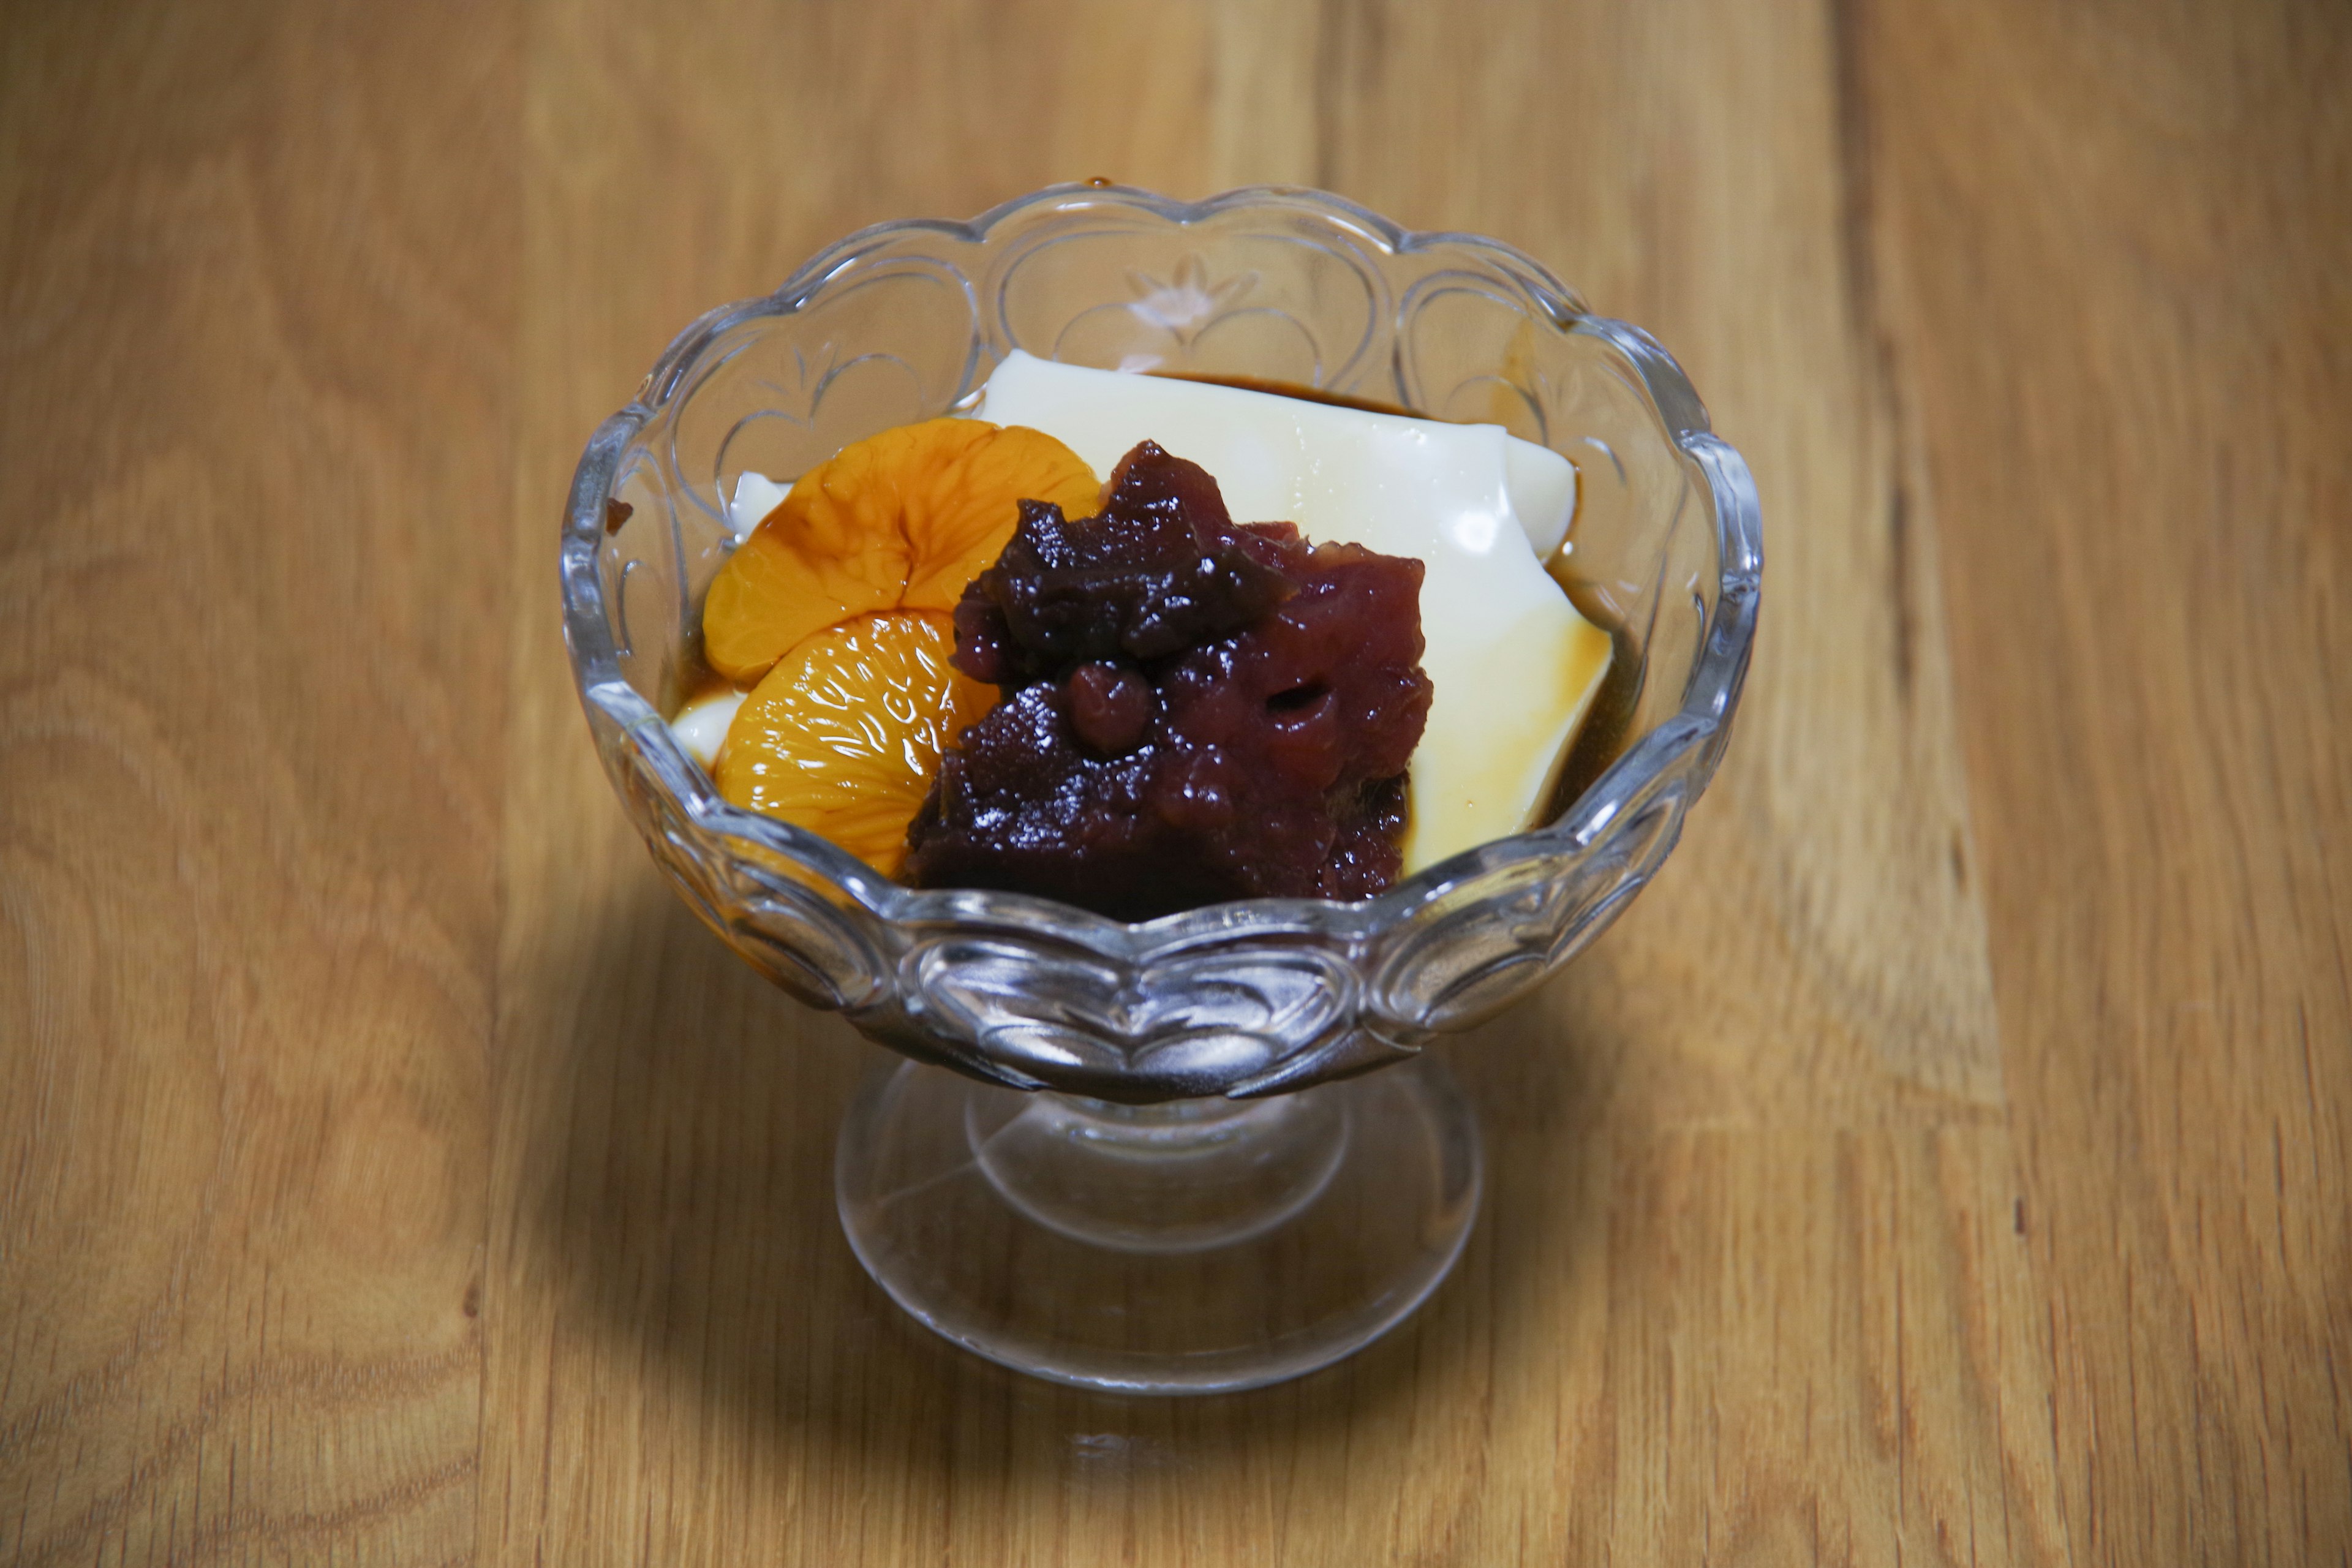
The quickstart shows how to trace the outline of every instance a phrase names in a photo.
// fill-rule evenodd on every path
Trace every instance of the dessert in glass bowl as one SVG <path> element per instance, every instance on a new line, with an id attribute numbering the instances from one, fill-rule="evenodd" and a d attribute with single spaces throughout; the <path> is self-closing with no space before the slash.
<path id="1" fill-rule="evenodd" d="M 1087 1386 L 1166 1393 L 1245 1387 L 1326 1365 L 1402 1319 L 1451 1268 L 1477 1206 L 1477 1129 L 1424 1042 L 1504 1007 L 1590 941 L 1655 871 L 1721 753 L 1752 637 L 1760 557 L 1753 487 L 1668 356 L 1639 331 L 1596 317 L 1532 261 L 1489 240 L 1411 234 L 1335 197 L 1293 190 L 1241 191 L 1196 205 L 1083 185 L 1038 192 L 967 224 L 887 224 L 824 252 L 772 295 L 715 311 L 684 333 L 583 455 L 567 509 L 562 557 L 568 640 L 599 752 L 657 861 L 708 924 L 777 983 L 911 1058 L 862 1094 L 843 1131 L 836 1176 L 845 1231 L 877 1282 L 925 1324 L 1006 1365 Z M 1425 506 L 1381 509 L 1363 482 L 1386 438 L 1326 418 L 1366 404 L 1478 469 L 1492 504 L 1446 503 L 1489 554 L 1503 526 L 1533 571 L 1483 584 L 1428 531 L 1397 546 Z M 1212 742 L 1289 769 L 1283 788 L 1238 771 L 1196 840 L 1100 829 Z M 1234 554 L 1218 595 L 1133 590 L 1153 505 Z M 859 484 L 803 484 L 833 464 L 871 474 L 912 454 L 970 482 L 898 490 L 928 521 L 877 552 Z M 794 797 L 804 767 L 730 780 L 743 757 L 793 759 L 832 727 L 878 768 L 854 801 Z M 1038 858 L 1032 782 L 1118 811 L 1054 817 L 1076 857 Z M 1250 442 L 1276 427 L 1345 500 L 1339 522 Z M 1068 615 L 1072 563 L 1128 583 L 1111 612 Z M 1174 643 L 1151 640 L 1177 597 L 1218 610 Z M 1420 742 L 1399 752 L 1412 671 L 1427 681 Z M 1418 597 L 1420 650 L 1393 634 L 1402 596 Z M 1397 722 L 1331 730 L 1334 705 Z M 1200 672 L 1257 678 L 1244 702 Z M 1229 417 L 1244 398 L 1284 412 Z"/>
<path id="2" fill-rule="evenodd" d="M 1251 897 L 1365 898 L 1454 853 L 1534 825 L 1610 663 L 1610 638 L 1577 612 L 1540 556 L 1566 552 L 1576 472 L 1567 459 L 1489 425 L 1453 425 L 1160 376 L 1046 363 L 1016 348 L 990 374 L 970 419 L 928 420 L 854 443 L 785 489 L 759 474 L 740 477 L 730 511 L 739 530 L 772 500 L 705 596 L 702 647 L 722 686 L 684 706 L 671 722 L 731 802 L 809 827 L 908 882 L 1039 893 L 1132 921 Z M 1159 436 L 1206 458 L 1234 482 L 1166 448 Z"/>

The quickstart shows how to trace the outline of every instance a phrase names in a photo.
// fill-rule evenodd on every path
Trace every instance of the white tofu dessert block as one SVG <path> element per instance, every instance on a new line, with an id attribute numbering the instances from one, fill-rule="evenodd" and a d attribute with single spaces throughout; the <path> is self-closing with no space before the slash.
<path id="1" fill-rule="evenodd" d="M 727 507 L 729 523 L 739 543 L 747 538 L 789 493 L 790 485 L 777 483 L 763 474 L 748 470 L 739 476 L 734 493 Z"/>
<path id="2" fill-rule="evenodd" d="M 1575 471 L 1566 459 L 1492 426 L 1468 426 L 1373 413 L 1212 384 L 1053 363 L 1015 350 L 994 372 L 971 416 L 995 424 L 1027 426 L 1059 438 L 1102 475 L 1146 438 L 1208 470 L 1236 522 L 1289 521 L 1311 542 L 1351 542 L 1379 552 L 1423 560 L 1423 666 L 1434 687 L 1428 724 L 1411 764 L 1411 819 L 1402 851 L 1406 874 L 1530 826 L 1548 802 L 1566 752 L 1609 667 L 1610 637 L 1578 614 L 1540 561 L 1559 544 L 1575 505 Z"/>
<path id="3" fill-rule="evenodd" d="M 749 692 L 725 689 L 690 701 L 670 721 L 670 728 L 687 752 L 708 771 L 714 768 L 737 711 Z"/>

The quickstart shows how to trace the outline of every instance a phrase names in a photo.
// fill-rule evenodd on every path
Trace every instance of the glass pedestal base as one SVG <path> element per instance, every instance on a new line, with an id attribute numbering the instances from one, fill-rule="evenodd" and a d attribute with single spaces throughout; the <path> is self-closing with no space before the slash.
<path id="1" fill-rule="evenodd" d="M 1443 1066 L 1427 1058 L 1266 1101 L 1192 1100 L 1143 1108 L 991 1088 L 940 1069 L 904 1062 L 869 1084 L 848 1112 L 836 1156 L 837 1202 L 846 1237 L 868 1272 L 903 1309 L 943 1337 L 1017 1371 L 1078 1386 L 1140 1394 L 1215 1393 L 1258 1386 L 1301 1375 L 1348 1356 L 1411 1314 L 1454 1265 L 1475 1215 L 1482 1172 L 1476 1121 Z"/>

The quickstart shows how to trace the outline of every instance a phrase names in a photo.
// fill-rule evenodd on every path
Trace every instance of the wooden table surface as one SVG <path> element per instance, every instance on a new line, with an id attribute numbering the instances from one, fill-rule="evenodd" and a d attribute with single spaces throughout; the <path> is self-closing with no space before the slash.
<path id="1" fill-rule="evenodd" d="M 399 4 L 20 2 L 0 36 L 0 1560 L 16 1563 L 2341 1564 L 2352 1559 L 2352 14 L 2340 4 L 1830 0 L 1504 3 L 468 0 Z M 1493 1164 L 1486 1212 L 1459 1272 L 1408 1327 L 1340 1368 L 1245 1397 L 1132 1404 L 1025 1383 L 929 1340 L 861 1275 L 833 1219 L 831 1135 L 872 1048 L 761 986 L 664 890 L 594 766 L 556 629 L 554 520 L 578 447 L 680 325 L 872 220 L 969 214 L 1048 181 L 1100 174 L 1187 195 L 1265 180 L 1328 186 L 1418 226 L 1485 230 L 1520 245 L 1680 355 L 1761 487 L 1769 557 L 1762 637 L 1730 759 L 1664 876 L 1607 938 L 1536 1000 L 1445 1050 L 1483 1110 Z"/>

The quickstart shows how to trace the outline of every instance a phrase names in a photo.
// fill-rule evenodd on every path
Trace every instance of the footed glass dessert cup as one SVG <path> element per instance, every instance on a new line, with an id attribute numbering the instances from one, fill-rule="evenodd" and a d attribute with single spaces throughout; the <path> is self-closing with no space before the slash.
<path id="1" fill-rule="evenodd" d="M 586 447 L 569 494 L 561 545 L 565 628 L 580 694 L 606 771 L 658 864 L 698 915 L 746 961 L 808 1005 L 834 1010 L 908 1059 L 877 1074 L 846 1117 L 835 1163 L 844 1230 L 874 1279 L 926 1326 L 1006 1366 L 1077 1385 L 1149 1393 L 1216 1392 L 1273 1383 L 1335 1362 L 1408 1316 L 1453 1267 L 1478 1208 L 1481 1153 L 1475 1120 L 1424 1044 L 1486 1018 L 1527 994 L 1602 931 L 1662 865 L 1723 752 L 1748 659 L 1759 604 L 1760 526 L 1753 482 L 1673 360 L 1641 330 L 1600 316 L 1527 256 L 1474 236 L 1412 233 L 1330 195 L 1269 187 L 1186 204 L 1121 187 L 1046 188 L 965 223 L 904 221 L 865 230 L 817 256 L 772 294 L 715 310 L 685 331 Z M 1580 496 L 1559 578 L 1615 642 L 1614 668 L 1569 761 L 1549 825 L 1445 860 L 1368 901 L 1232 901 L 1134 925 L 1026 895 L 901 887 L 812 833 L 730 806 L 665 724 L 697 671 L 700 602 L 735 541 L 726 503 L 746 470 L 789 481 L 854 439 L 969 405 L 994 364 L 1012 349 L 1091 366 L 1259 378 L 1381 401 L 1446 419 L 1497 423 L 1573 460 Z"/>

